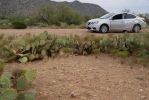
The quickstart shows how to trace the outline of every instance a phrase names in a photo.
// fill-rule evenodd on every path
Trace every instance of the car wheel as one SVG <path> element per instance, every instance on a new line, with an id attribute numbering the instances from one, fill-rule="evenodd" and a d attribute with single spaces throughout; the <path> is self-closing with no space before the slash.
<path id="1" fill-rule="evenodd" d="M 103 33 L 107 33 L 109 29 L 107 25 L 102 25 L 100 28 L 100 32 Z"/>
<path id="2" fill-rule="evenodd" d="M 133 30 L 131 30 L 135 33 L 136 33 L 140 32 L 141 28 L 140 25 L 134 25 Z"/>

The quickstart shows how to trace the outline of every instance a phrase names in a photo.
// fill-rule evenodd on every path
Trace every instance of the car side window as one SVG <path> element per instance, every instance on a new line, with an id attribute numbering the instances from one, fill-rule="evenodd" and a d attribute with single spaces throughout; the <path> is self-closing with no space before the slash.
<path id="1" fill-rule="evenodd" d="M 112 19 L 113 20 L 118 20 L 123 19 L 123 15 L 121 14 L 117 14 L 119 15 L 115 15 Z"/>
<path id="2" fill-rule="evenodd" d="M 125 19 L 133 19 L 137 17 L 131 14 L 126 14 L 125 17 Z"/>

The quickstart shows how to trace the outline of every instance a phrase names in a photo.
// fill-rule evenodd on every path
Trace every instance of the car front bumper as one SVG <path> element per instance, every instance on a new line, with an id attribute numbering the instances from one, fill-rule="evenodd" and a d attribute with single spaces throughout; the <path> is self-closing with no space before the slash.
<path id="1" fill-rule="evenodd" d="M 87 27 L 88 30 L 94 31 L 98 31 L 96 27 Z"/>
<path id="2" fill-rule="evenodd" d="M 87 29 L 91 31 L 99 31 L 99 25 L 90 25 L 85 27 L 87 28 Z"/>

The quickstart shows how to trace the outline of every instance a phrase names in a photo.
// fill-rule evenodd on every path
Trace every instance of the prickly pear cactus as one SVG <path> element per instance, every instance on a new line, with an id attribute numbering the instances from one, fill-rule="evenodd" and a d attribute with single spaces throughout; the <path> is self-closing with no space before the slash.
<path id="1" fill-rule="evenodd" d="M 36 71 L 34 70 L 26 70 L 24 74 L 25 78 L 27 79 L 28 83 L 32 82 L 36 77 Z"/>
<path id="2" fill-rule="evenodd" d="M 12 74 L 12 75 L 9 73 L 2 73 L 4 66 L 5 65 L 0 63 L 0 66 L 2 75 L 0 75 L 0 100 L 35 100 L 36 98 L 36 91 L 34 90 L 28 90 L 29 85 L 31 85 L 31 82 L 35 79 L 36 75 L 36 71 L 34 70 L 19 70 Z M 27 90 L 29 91 L 26 91 Z"/>
<path id="3" fill-rule="evenodd" d="M 25 76 L 20 76 L 17 80 L 17 90 L 25 90 L 27 88 L 28 84 L 27 79 L 26 80 Z"/>
<path id="4" fill-rule="evenodd" d="M 28 58 L 27 57 L 23 57 L 19 59 L 19 62 L 23 63 L 27 63 L 28 62 Z"/>
<path id="5" fill-rule="evenodd" d="M 25 95 L 25 100 L 35 100 L 36 98 L 36 91 L 35 90 L 32 90 L 28 91 Z"/>
<path id="6" fill-rule="evenodd" d="M 2 74 L 4 67 L 5 66 L 3 62 L 0 61 L 0 76 Z"/>
<path id="7" fill-rule="evenodd" d="M 17 96 L 17 91 L 14 89 L 1 89 L 0 96 L 0 100 L 16 100 Z"/>
<path id="8" fill-rule="evenodd" d="M 36 58 L 34 54 L 30 54 L 28 58 L 29 58 L 30 61 L 36 60 L 34 59 Z"/>
<path id="9" fill-rule="evenodd" d="M 36 100 L 36 91 L 34 90 L 30 90 L 26 92 L 23 92 L 19 93 L 17 100 Z"/>
<path id="10" fill-rule="evenodd" d="M 9 73 L 6 73 L 4 74 L 0 77 L 0 88 L 9 88 L 11 84 L 11 78 L 10 80 L 11 76 Z"/>

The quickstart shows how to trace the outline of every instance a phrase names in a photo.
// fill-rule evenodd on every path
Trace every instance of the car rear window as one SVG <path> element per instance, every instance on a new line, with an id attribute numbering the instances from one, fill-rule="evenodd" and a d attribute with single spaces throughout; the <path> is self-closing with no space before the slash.
<path id="1" fill-rule="evenodd" d="M 125 17 L 125 19 L 132 19 L 137 17 L 131 14 L 126 14 Z"/>

